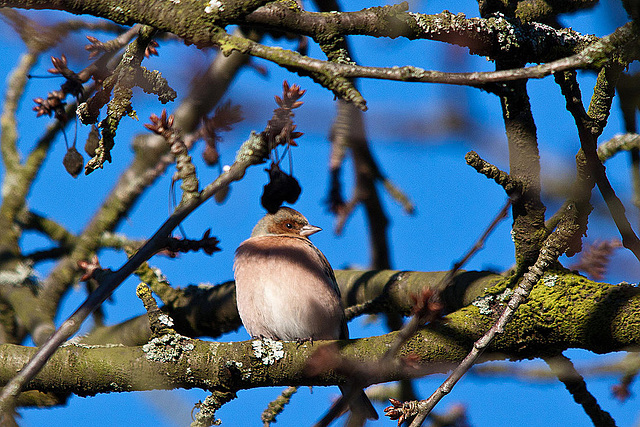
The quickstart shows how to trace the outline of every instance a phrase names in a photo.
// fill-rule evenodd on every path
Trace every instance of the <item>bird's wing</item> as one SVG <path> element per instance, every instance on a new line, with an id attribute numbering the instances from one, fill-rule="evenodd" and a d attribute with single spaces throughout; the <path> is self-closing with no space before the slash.
<path id="1" fill-rule="evenodd" d="M 302 238 L 309 247 L 313 249 L 318 256 L 321 261 L 324 273 L 329 279 L 331 283 L 332 288 L 339 297 L 341 297 L 341 293 L 333 270 L 330 264 L 324 255 L 311 241 L 306 238 Z"/>
<path id="2" fill-rule="evenodd" d="M 341 292 L 336 279 L 335 274 L 330 264 L 322 252 L 307 238 L 303 238 L 306 244 L 315 251 L 322 263 L 323 271 L 330 280 L 331 285 L 332 289 L 336 294 L 341 301 Z M 349 339 L 349 333 L 346 318 L 343 313 L 343 317 L 341 325 L 341 333 L 339 339 Z"/>

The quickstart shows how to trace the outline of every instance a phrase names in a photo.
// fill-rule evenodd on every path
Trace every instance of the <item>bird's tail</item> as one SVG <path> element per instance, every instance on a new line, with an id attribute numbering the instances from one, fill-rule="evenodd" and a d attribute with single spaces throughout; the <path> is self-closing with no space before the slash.
<path id="1" fill-rule="evenodd" d="M 378 415 L 376 411 L 371 402 L 364 392 L 364 390 L 360 390 L 353 398 L 350 403 L 350 408 L 352 416 L 359 418 L 378 420 Z M 339 386 L 343 394 L 347 394 L 348 386 Z"/>

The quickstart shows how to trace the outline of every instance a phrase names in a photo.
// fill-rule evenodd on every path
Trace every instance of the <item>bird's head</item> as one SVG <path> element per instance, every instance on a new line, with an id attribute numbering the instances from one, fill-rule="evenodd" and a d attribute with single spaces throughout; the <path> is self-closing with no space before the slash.
<path id="1" fill-rule="evenodd" d="M 303 237 L 307 237 L 322 230 L 320 227 L 311 225 L 305 217 L 297 211 L 288 207 L 282 207 L 273 214 L 269 213 L 257 223 L 252 232 L 251 237 L 271 235 L 285 235 Z"/>

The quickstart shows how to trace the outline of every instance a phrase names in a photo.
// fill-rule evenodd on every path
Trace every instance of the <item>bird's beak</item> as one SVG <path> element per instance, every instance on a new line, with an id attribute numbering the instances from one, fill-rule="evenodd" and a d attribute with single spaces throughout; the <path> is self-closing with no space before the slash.
<path id="1" fill-rule="evenodd" d="M 322 230 L 320 227 L 314 226 L 309 224 L 304 226 L 303 226 L 300 231 L 300 235 L 307 237 L 318 232 Z"/>

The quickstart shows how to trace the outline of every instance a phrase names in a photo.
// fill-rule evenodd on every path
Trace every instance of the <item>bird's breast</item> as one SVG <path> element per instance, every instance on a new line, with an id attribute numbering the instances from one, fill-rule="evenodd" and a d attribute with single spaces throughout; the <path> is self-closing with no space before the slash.
<path id="1" fill-rule="evenodd" d="M 291 340 L 311 338 L 316 339 L 336 339 L 340 337 L 344 318 L 344 312 L 332 278 L 327 275 L 325 265 L 316 249 L 303 239 L 264 236 L 249 239 L 241 244 L 237 251 L 234 266 L 238 308 L 242 321 L 250 335 L 257 337 L 261 336 L 285 340 Z"/>

